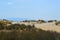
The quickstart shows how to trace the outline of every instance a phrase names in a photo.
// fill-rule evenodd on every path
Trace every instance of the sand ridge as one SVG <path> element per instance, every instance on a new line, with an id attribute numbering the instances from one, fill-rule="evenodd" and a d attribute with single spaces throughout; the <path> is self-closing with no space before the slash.
<path id="1" fill-rule="evenodd" d="M 49 31 L 47 30 L 51 31 L 55 31 L 60 33 L 60 26 L 55 25 L 55 23 L 53 22 L 49 23 L 45 23 L 39 24 L 41 23 L 36 23 L 30 22 L 32 23 L 24 22 L 20 22 L 20 24 L 31 25 L 33 25 L 34 24 L 36 28 L 46 30 L 44 31 Z"/>

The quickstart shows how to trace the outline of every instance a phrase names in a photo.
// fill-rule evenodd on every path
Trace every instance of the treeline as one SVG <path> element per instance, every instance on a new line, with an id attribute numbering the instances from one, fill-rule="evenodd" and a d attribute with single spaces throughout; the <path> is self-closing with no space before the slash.
<path id="1" fill-rule="evenodd" d="M 47 20 L 49 21 L 45 20 L 39 20 L 41 19 L 37 20 L 25 20 L 21 22 L 44 22 L 42 23 L 51 22 L 57 22 L 57 20 Z"/>

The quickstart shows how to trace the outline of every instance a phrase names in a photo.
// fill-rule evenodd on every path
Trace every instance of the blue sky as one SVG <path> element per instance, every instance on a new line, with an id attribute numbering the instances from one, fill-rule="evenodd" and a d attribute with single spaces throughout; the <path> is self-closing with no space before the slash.
<path id="1" fill-rule="evenodd" d="M 23 18 L 36 19 L 45 19 L 46 20 L 51 19 L 55 19 L 60 20 L 60 0 L 0 0 L 0 19 L 5 18 L 16 18 L 14 17 L 19 18 Z"/>

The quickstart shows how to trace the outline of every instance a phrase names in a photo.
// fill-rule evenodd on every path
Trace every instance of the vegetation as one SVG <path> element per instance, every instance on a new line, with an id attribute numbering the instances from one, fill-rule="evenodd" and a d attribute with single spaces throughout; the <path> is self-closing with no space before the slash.
<path id="1" fill-rule="evenodd" d="M 24 22 L 38 22 L 35 20 L 23 20 L 25 21 L 21 21 Z"/>
<path id="2" fill-rule="evenodd" d="M 4 22 L 6 21 L 0 21 L 0 40 L 60 40 L 60 33 L 50 31 L 46 31 L 39 29 L 35 28 L 35 26 L 34 25 L 30 25 L 20 24 L 12 24 L 12 23 L 8 21 Z M 7 31 L 2 31 L 2 30 L 6 30 Z M 44 22 L 44 21 L 43 20 L 43 22 Z M 9 25 L 8 26 L 8 24 L 9 24 Z"/>
<path id="3" fill-rule="evenodd" d="M 57 20 L 50 20 L 47 22 L 57 22 Z"/>
<path id="4" fill-rule="evenodd" d="M 45 30 L 38 29 L 38 31 L 35 30 L 31 31 L 24 31 L 20 32 L 20 30 L 16 31 L 16 30 L 9 32 L 2 32 L 4 31 L 0 32 L 0 40 L 60 40 L 60 34 L 55 32 L 47 31 L 43 31 Z"/>
<path id="5" fill-rule="evenodd" d="M 55 23 L 55 25 L 59 25 L 60 23 L 60 21 L 59 21 Z"/>
<path id="6" fill-rule="evenodd" d="M 43 20 L 39 20 L 36 22 L 41 23 L 45 23 L 47 22 Z"/>

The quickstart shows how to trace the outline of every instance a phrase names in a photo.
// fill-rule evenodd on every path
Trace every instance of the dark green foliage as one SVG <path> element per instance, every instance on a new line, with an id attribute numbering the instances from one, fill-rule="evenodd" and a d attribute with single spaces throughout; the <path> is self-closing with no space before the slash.
<path id="1" fill-rule="evenodd" d="M 8 26 L 7 25 L 6 30 L 22 30 L 26 29 L 27 30 L 31 30 L 35 28 L 35 26 L 33 24 L 31 27 L 31 25 L 19 24 L 12 24 Z"/>
<path id="2" fill-rule="evenodd" d="M 57 22 L 57 20 L 50 20 L 47 22 Z"/>
<path id="3" fill-rule="evenodd" d="M 47 22 L 43 20 L 39 20 L 36 22 L 41 23 L 45 23 Z"/>
<path id="4" fill-rule="evenodd" d="M 23 20 L 25 21 L 21 21 L 24 22 L 38 22 L 35 20 Z"/>
<path id="5" fill-rule="evenodd" d="M 0 30 L 4 29 L 4 26 L 1 22 L 0 25 Z"/>
<path id="6" fill-rule="evenodd" d="M 26 25 L 25 24 L 21 24 L 20 27 L 21 31 L 22 30 L 26 29 Z"/>
<path id="7" fill-rule="evenodd" d="M 1 21 L 0 22 L 0 30 L 5 30 L 3 29 L 10 30 L 29 30 L 29 31 L 33 29 L 34 28 L 35 28 L 33 24 L 31 27 L 31 25 L 19 24 L 11 24 L 7 23 L 4 21 L 5 22 Z"/>
<path id="8" fill-rule="evenodd" d="M 55 23 L 55 25 L 59 25 L 60 23 L 60 21 L 59 21 Z"/>
<path id="9" fill-rule="evenodd" d="M 18 30 L 20 28 L 20 24 L 12 24 L 10 25 L 5 29 L 10 30 Z"/>

